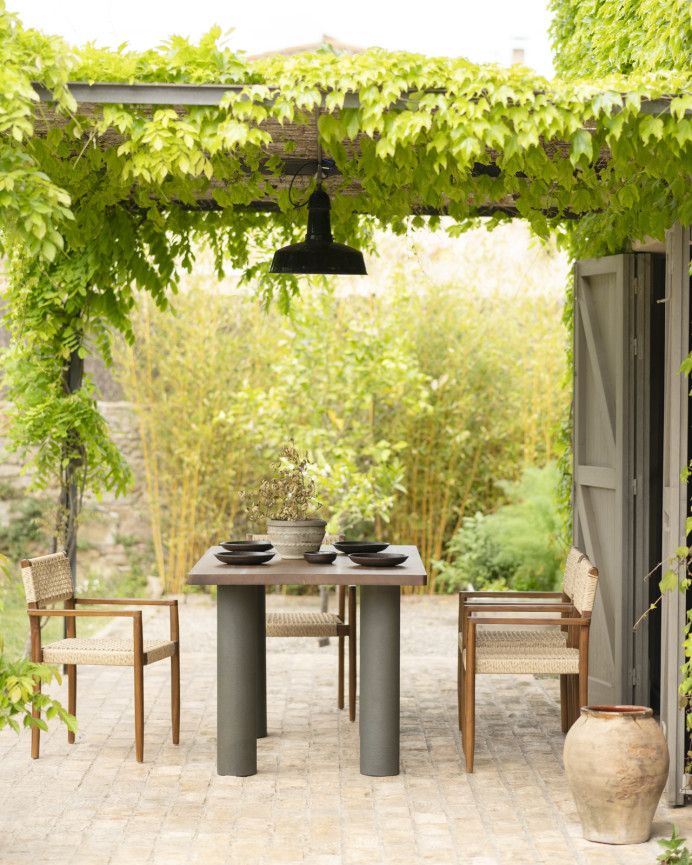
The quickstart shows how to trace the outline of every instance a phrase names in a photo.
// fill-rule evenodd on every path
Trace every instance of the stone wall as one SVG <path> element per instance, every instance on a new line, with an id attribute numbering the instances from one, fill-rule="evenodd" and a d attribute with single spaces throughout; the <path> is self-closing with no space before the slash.
<path id="1" fill-rule="evenodd" d="M 107 491 L 100 502 L 91 497 L 86 500 L 82 523 L 78 537 L 78 580 L 80 584 L 96 579 L 102 582 L 127 576 L 132 570 L 147 572 L 152 567 L 151 536 L 143 462 L 136 416 L 131 404 L 120 399 L 99 401 L 99 408 L 111 428 L 113 440 L 124 455 L 133 472 L 135 484 L 125 497 L 117 498 Z M 0 484 L 4 492 L 0 502 L 0 524 L 7 525 L 9 520 L 16 517 L 18 503 L 27 496 L 36 495 L 45 503 L 45 523 L 41 541 L 32 542 L 24 555 L 38 555 L 49 552 L 54 509 L 52 503 L 57 501 L 57 490 L 48 490 L 34 495 L 28 491 L 31 481 L 30 475 L 21 475 L 22 466 L 16 454 L 9 454 L 6 449 L 6 439 L 3 434 L 8 422 L 8 412 L 13 408 L 6 403 L 0 406 Z M 106 388 L 99 385 L 100 393 L 105 391 L 111 396 L 120 394 L 116 384 L 112 383 Z"/>

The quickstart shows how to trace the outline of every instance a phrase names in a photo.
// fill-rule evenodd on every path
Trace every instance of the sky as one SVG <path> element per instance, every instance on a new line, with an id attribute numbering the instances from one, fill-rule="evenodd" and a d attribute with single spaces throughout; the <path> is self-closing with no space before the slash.
<path id="1" fill-rule="evenodd" d="M 369 0 L 350 0 L 346 3 L 264 0 L 255 3 L 212 0 L 99 0 L 5 0 L 8 11 L 17 13 L 24 26 L 62 36 L 75 46 L 93 41 L 100 47 L 116 48 L 126 41 L 137 52 L 156 46 L 172 35 L 186 36 L 195 42 L 216 23 L 225 31 L 233 29 L 228 46 L 251 55 L 298 45 L 320 42 L 324 34 L 358 47 L 378 46 L 390 50 L 403 50 L 435 56 L 463 56 L 476 63 L 493 62 L 510 66 L 515 49 L 524 49 L 524 63 L 549 78 L 552 74 L 551 56 L 547 31 L 550 21 L 546 0 L 429 0 L 425 2 Z"/>

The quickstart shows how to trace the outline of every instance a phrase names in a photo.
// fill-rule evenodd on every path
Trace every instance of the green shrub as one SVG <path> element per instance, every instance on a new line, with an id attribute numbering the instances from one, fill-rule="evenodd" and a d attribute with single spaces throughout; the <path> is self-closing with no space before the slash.
<path id="1" fill-rule="evenodd" d="M 450 542 L 450 562 L 435 562 L 439 569 L 438 585 L 448 591 L 462 590 L 471 584 L 475 590 L 500 590 L 541 591 L 559 588 L 565 557 L 564 547 L 559 536 L 561 521 L 557 499 L 558 473 L 554 463 L 541 468 L 527 467 L 518 482 L 499 482 L 498 486 L 505 492 L 508 502 L 489 515 L 477 513 L 474 517 L 465 519 L 460 530 Z"/>
<path id="2" fill-rule="evenodd" d="M 62 705 L 47 694 L 34 690 L 34 681 L 39 680 L 43 686 L 55 679 L 60 684 L 61 678 L 57 668 L 50 665 L 34 663 L 25 658 L 13 662 L 6 659 L 3 652 L 0 656 L 0 730 L 9 725 L 18 734 L 21 728 L 17 717 L 23 718 L 23 727 L 37 726 L 43 730 L 47 730 L 46 720 L 58 717 L 74 733 L 77 728 L 76 719 L 65 710 Z M 35 706 L 44 714 L 45 719 L 32 717 L 32 710 Z"/>

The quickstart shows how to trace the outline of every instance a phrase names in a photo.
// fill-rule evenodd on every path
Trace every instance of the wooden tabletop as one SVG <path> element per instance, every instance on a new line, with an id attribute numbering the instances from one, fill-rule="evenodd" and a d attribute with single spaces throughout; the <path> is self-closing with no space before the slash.
<path id="1" fill-rule="evenodd" d="M 345 555 L 338 554 L 333 564 L 311 564 L 302 559 L 283 559 L 278 554 L 266 564 L 249 566 L 225 565 L 215 558 L 214 552 L 225 552 L 221 546 L 211 547 L 193 567 L 187 575 L 187 585 L 339 585 L 422 586 L 427 584 L 427 575 L 416 546 L 410 545 L 390 545 L 385 552 L 401 552 L 409 557 L 403 564 L 393 567 L 367 567 L 355 564 Z"/>

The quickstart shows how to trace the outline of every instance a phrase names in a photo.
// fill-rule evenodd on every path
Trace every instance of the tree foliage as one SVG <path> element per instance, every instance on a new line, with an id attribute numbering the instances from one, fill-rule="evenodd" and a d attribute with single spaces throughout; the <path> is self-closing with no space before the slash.
<path id="1" fill-rule="evenodd" d="M 657 70 L 689 70 L 692 54 L 692 28 L 690 20 L 690 6 L 687 0 L 617 0 L 550 0 L 553 13 L 551 28 L 556 70 L 569 77 L 592 78 L 618 73 L 627 74 Z"/>

